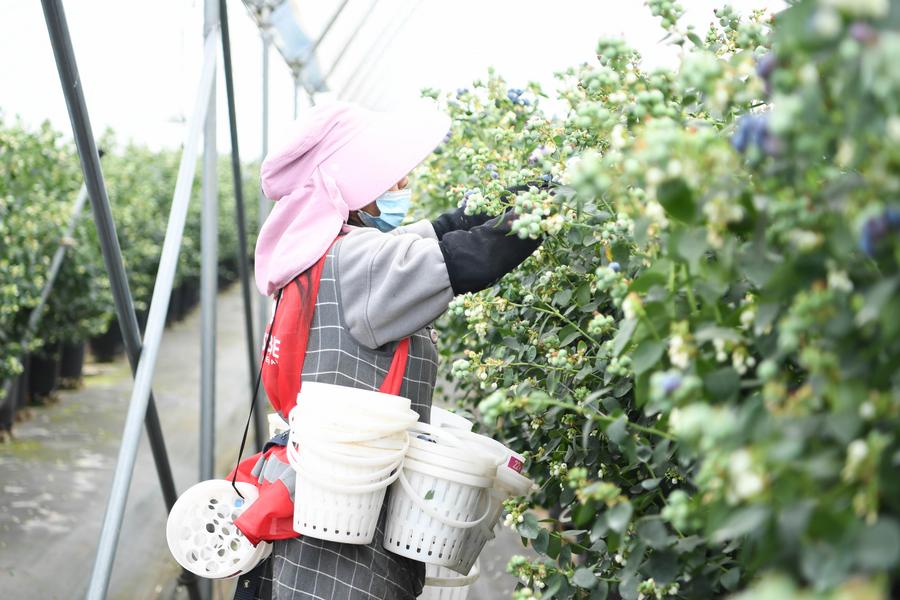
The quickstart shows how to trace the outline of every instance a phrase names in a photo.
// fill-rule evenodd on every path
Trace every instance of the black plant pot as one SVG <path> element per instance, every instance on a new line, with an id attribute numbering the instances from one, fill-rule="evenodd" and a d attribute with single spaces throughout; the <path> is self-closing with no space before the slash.
<path id="1" fill-rule="evenodd" d="M 183 316 L 184 312 L 182 305 L 181 296 L 177 287 L 172 290 L 170 297 L 168 309 L 166 317 L 166 326 L 180 320 Z"/>
<path id="2" fill-rule="evenodd" d="M 111 322 L 106 332 L 90 339 L 89 344 L 92 354 L 97 362 L 112 362 L 120 352 L 124 349 L 121 332 L 118 321 L 114 318 Z"/>
<path id="3" fill-rule="evenodd" d="M 34 403 L 49 396 L 58 389 L 60 376 L 60 366 L 61 344 L 57 342 L 46 346 L 31 357 L 29 384 L 30 390 L 30 401 Z"/>
<path id="4" fill-rule="evenodd" d="M 177 289 L 180 299 L 182 311 L 182 318 L 186 318 L 190 313 L 193 308 L 191 295 L 191 291 L 189 283 L 185 280 Z"/>
<path id="5" fill-rule="evenodd" d="M 137 310 L 137 308 L 135 312 L 138 323 L 140 333 L 142 338 L 143 338 L 148 320 L 149 313 L 149 309 L 145 309 Z"/>
<path id="6" fill-rule="evenodd" d="M 18 382 L 15 399 L 15 412 L 18 413 L 26 407 L 30 398 L 30 373 L 31 355 L 25 355 L 22 359 L 23 370 L 18 377 Z"/>
<path id="7" fill-rule="evenodd" d="M 85 342 L 81 342 L 67 343 L 63 344 L 60 360 L 60 387 L 67 389 L 74 389 L 78 387 L 82 377 L 85 352 Z"/>
<path id="8" fill-rule="evenodd" d="M 17 376 L 12 379 L 11 385 L 8 391 L 8 395 L 4 399 L 0 400 L 0 434 L 11 431 L 15 416 L 16 406 L 18 395 L 18 389 L 20 377 Z M 0 384 L 5 387 L 9 381 L 2 381 Z"/>
<path id="9" fill-rule="evenodd" d="M 192 278 L 186 279 L 182 285 L 183 289 L 183 300 L 187 311 L 192 310 L 199 302 L 199 280 Z"/>

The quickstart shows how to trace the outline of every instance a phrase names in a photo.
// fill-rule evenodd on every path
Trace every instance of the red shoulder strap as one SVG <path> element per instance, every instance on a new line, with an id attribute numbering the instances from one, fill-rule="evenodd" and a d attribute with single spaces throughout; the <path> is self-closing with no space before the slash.
<path id="1" fill-rule="evenodd" d="M 385 379 L 379 389 L 380 392 L 395 395 L 399 395 L 408 359 L 410 340 L 408 337 L 400 341 L 395 351 L 391 365 Z"/>
<path id="2" fill-rule="evenodd" d="M 286 419 L 290 411 L 296 404 L 296 398 L 302 384 L 301 378 L 322 270 L 327 252 L 315 264 L 283 288 L 278 313 L 274 315 L 266 331 L 271 338 L 262 369 L 262 380 L 267 395 L 274 409 Z M 410 338 L 404 338 L 397 346 L 387 376 L 378 391 L 398 396 L 408 360 Z"/>

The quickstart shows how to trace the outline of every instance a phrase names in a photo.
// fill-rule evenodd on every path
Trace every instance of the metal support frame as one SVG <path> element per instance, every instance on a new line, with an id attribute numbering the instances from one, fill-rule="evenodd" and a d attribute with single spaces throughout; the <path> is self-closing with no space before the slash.
<path id="1" fill-rule="evenodd" d="M 328 82 L 333 74 L 335 70 L 342 60 L 347 50 L 354 40 L 371 15 L 378 3 L 378 0 L 372 0 L 362 19 L 360 19 L 347 41 L 341 49 L 326 74 L 323 78 L 323 82 Z"/>
<path id="2" fill-rule="evenodd" d="M 211 55 L 212 73 L 205 117 L 203 136 L 204 142 L 202 172 L 201 254 L 200 296 L 201 308 L 200 398 L 199 467 L 199 481 L 214 479 L 215 463 L 215 395 L 216 307 L 218 284 L 218 199 L 216 125 L 216 50 L 214 45 Z M 204 0 L 203 39 L 215 41 L 218 25 L 218 0 Z M 208 600 L 212 597 L 212 580 L 203 578 L 200 582 L 201 595 Z"/>
<path id="3" fill-rule="evenodd" d="M 421 4 L 421 0 L 412 0 L 405 5 L 409 8 L 404 16 L 397 18 L 391 18 L 364 54 L 363 59 L 359 62 L 339 93 L 338 97 L 347 99 L 352 89 L 351 100 L 355 100 L 364 91 L 363 87 L 365 83 L 374 73 L 374 68 L 367 70 L 361 78 L 357 78 L 366 64 L 376 64 L 389 46 L 389 42 L 405 25 Z M 395 13 L 399 16 L 402 8 Z"/>
<path id="4" fill-rule="evenodd" d="M 236 223 L 240 250 L 238 260 L 238 267 L 242 290 L 245 326 L 245 334 L 247 345 L 250 394 L 254 389 L 253 376 L 256 370 L 256 342 L 254 337 L 249 267 L 248 260 L 245 210 L 237 129 L 235 101 L 227 7 L 227 0 L 219 0 L 219 17 L 220 21 L 223 61 L 228 108 L 231 151 L 231 160 L 236 209 Z M 257 449 L 261 450 L 268 437 L 264 414 L 262 419 L 257 417 L 254 422 L 255 436 Z M 257 415 L 265 411 L 257 410 Z"/>
<path id="5" fill-rule="evenodd" d="M 142 347 L 135 313 L 112 217 L 64 13 L 59 0 L 41 0 L 45 17 L 90 197 L 127 351 L 135 371 L 135 382 L 125 423 L 121 446 L 87 595 L 89 599 L 105 598 L 140 438 L 141 425 L 146 419 L 148 432 L 167 505 L 170 509 L 177 497 L 151 390 L 152 378 L 173 283 L 196 164 L 197 142 L 200 124 L 204 119 L 214 75 L 216 30 L 207 37 L 204 52 L 204 65 L 197 98 L 182 156 L 169 220 L 148 317 L 146 344 Z M 195 579 L 189 578 L 188 583 L 192 598 L 199 598 Z"/>
<path id="6" fill-rule="evenodd" d="M 81 83 L 64 12 L 60 0 L 42 0 L 42 7 L 55 59 L 94 216 L 105 264 L 109 274 L 112 293 L 129 360 L 136 377 L 142 361 L 142 347 L 140 333 L 107 195 Z M 148 379 L 144 389 L 144 401 L 139 408 L 132 403 L 129 410 L 132 452 L 130 464 L 132 469 L 142 421 L 146 424 L 147 432 L 166 506 L 169 510 L 177 499 L 177 495 L 155 404 Z M 113 495 L 108 509 L 88 592 L 88 598 L 105 598 L 120 523 L 130 480 L 130 469 L 125 481 L 113 482 L 113 492 L 122 499 L 118 515 L 111 511 Z M 187 586 L 192 600 L 199 600 L 199 591 L 195 577 L 185 570 L 182 579 Z M 156 311 L 156 320 L 161 322 L 165 318 L 166 307 Z M 167 305 L 171 290 L 171 280 L 164 292 L 164 300 Z"/>
<path id="7" fill-rule="evenodd" d="M 260 31 L 262 43 L 262 126 L 261 163 L 265 158 L 268 152 L 269 124 L 269 68 L 270 48 L 272 43 L 271 32 L 264 23 Z M 257 317 L 259 331 L 257 337 L 257 347 L 261 348 L 269 318 L 269 304 L 268 297 L 260 294 Z M 259 200 L 258 226 L 261 231 L 270 209 L 271 203 L 260 187 Z M 260 388 L 258 400 L 260 404 L 255 408 L 259 409 L 265 407 L 267 400 L 264 388 Z M 265 410 L 256 410 L 256 420 L 262 422 L 267 429 L 265 422 Z"/>

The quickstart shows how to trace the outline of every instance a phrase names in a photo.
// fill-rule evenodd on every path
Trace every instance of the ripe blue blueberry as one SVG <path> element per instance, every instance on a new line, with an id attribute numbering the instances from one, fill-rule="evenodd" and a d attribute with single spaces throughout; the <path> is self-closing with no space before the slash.
<path id="1" fill-rule="evenodd" d="M 878 39 L 878 32 L 871 24 L 861 21 L 859 21 L 852 24 L 848 30 L 851 37 L 855 40 L 865 45 L 873 44 Z"/>
<path id="2" fill-rule="evenodd" d="M 887 235 L 893 232 L 900 231 L 900 209 L 889 207 L 882 214 L 873 216 L 867 219 L 863 225 L 860 237 L 859 244 L 862 251 L 870 257 L 874 257 L 877 251 L 879 245 Z"/>
<path id="3" fill-rule="evenodd" d="M 620 263 L 614 261 L 608 264 L 609 267 L 612 271 L 617 273 L 621 271 L 621 267 Z"/>
<path id="4" fill-rule="evenodd" d="M 680 374 L 673 372 L 668 372 L 663 374 L 661 381 L 661 387 L 663 392 L 667 395 L 674 393 L 680 386 L 682 382 L 682 378 Z"/>

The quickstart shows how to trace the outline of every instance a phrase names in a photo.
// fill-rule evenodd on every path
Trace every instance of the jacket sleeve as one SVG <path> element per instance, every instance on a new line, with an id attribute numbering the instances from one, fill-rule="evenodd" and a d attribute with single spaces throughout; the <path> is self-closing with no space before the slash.
<path id="1" fill-rule="evenodd" d="M 370 227 L 354 229 L 335 246 L 339 296 L 345 322 L 354 338 L 365 346 L 374 349 L 412 334 L 436 319 L 444 312 L 455 295 L 487 288 L 526 259 L 541 244 L 540 240 L 521 239 L 510 235 L 511 225 L 517 216 L 509 212 L 470 229 L 445 232 L 439 242 L 431 222 L 420 221 L 386 234 Z"/>
<path id="2" fill-rule="evenodd" d="M 354 338 L 366 347 L 374 349 L 412 334 L 432 322 L 445 311 L 453 297 L 452 287 L 436 235 L 430 223 L 423 220 L 385 234 L 373 228 L 355 228 L 335 245 L 339 298 L 345 322 Z"/>

